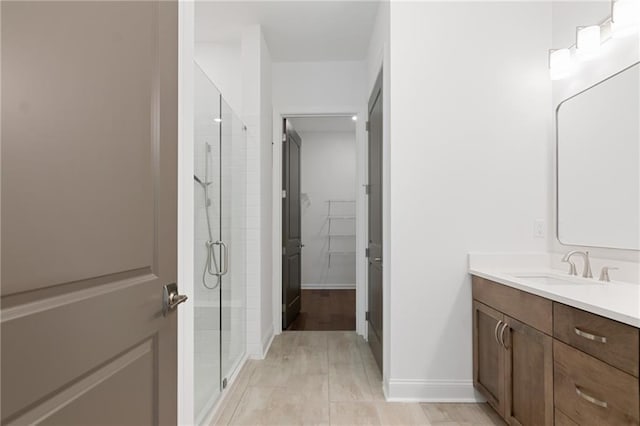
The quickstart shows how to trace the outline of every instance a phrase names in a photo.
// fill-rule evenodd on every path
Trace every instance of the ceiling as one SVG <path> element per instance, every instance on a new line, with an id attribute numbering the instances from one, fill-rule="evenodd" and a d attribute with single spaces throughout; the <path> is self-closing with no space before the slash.
<path id="1" fill-rule="evenodd" d="M 315 1 L 299 0 L 297 1 L 197 1 L 195 6 L 196 42 L 215 42 L 236 43 L 240 40 L 243 27 L 258 24 L 262 26 L 262 30 L 272 58 L 273 62 L 332 61 L 361 60 L 365 59 L 378 8 L 378 1 Z"/>
<path id="2" fill-rule="evenodd" d="M 336 117 L 298 117 L 289 119 L 295 130 L 300 133 L 309 132 L 355 132 L 355 123 L 350 116 L 344 117 L 334 116 Z"/>

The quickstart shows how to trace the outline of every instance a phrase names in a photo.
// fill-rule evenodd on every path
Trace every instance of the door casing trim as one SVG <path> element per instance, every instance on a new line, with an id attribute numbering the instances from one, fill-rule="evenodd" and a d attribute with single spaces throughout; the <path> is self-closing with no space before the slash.
<path id="1" fill-rule="evenodd" d="M 276 335 L 282 332 L 281 316 L 282 306 L 282 195 L 282 125 L 283 119 L 297 117 L 348 116 L 356 115 L 360 118 L 356 121 L 356 251 L 356 333 L 366 338 L 367 327 L 365 317 L 366 307 L 366 264 L 365 251 L 367 239 L 367 213 L 366 196 L 364 186 L 367 181 L 367 133 L 365 129 L 365 124 L 368 117 L 368 106 L 364 103 L 360 105 L 354 105 L 327 107 L 280 107 L 274 106 L 273 115 L 272 176 L 272 216 L 273 244 L 272 255 L 273 328 Z"/>

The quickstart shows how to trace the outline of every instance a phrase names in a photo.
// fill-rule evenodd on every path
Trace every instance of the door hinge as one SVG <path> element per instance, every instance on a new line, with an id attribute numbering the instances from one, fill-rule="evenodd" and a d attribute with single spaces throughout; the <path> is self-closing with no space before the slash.
<path id="1" fill-rule="evenodd" d="M 282 313 L 285 313 L 286 311 L 286 304 L 283 303 L 282 306 Z"/>
<path id="2" fill-rule="evenodd" d="M 282 190 L 282 198 L 286 198 L 287 196 L 287 192 L 286 190 Z"/>
<path id="3" fill-rule="evenodd" d="M 365 248 L 365 257 L 368 258 L 369 256 L 369 248 Z"/>
<path id="4" fill-rule="evenodd" d="M 228 382 L 227 378 L 224 378 L 222 382 L 222 388 L 225 389 L 227 387 L 228 383 Z"/>
<path id="5" fill-rule="evenodd" d="M 287 141 L 287 137 L 286 133 L 282 135 L 282 142 L 286 142 Z"/>
<path id="6" fill-rule="evenodd" d="M 368 184 L 363 185 L 365 186 L 365 194 L 368 195 L 370 194 L 370 185 Z"/>
<path id="7" fill-rule="evenodd" d="M 370 317 L 368 310 L 366 313 L 365 311 L 365 320 L 366 320 L 368 321 Z"/>
<path id="8" fill-rule="evenodd" d="M 367 132 L 370 131 L 370 123 L 368 120 L 365 124 L 365 128 Z"/>
<path id="9" fill-rule="evenodd" d="M 284 245 L 282 248 L 282 254 L 285 255 L 286 255 L 286 248 Z"/>

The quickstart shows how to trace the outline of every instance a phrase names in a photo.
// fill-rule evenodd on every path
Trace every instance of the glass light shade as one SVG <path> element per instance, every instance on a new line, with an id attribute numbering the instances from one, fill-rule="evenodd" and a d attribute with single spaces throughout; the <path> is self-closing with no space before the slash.
<path id="1" fill-rule="evenodd" d="M 549 52 L 549 66 L 550 78 L 553 80 L 558 80 L 569 76 L 572 72 L 573 65 L 570 50 L 566 48 L 555 50 Z"/>
<path id="2" fill-rule="evenodd" d="M 599 53 L 601 44 L 601 40 L 600 25 L 594 25 L 592 26 L 578 28 L 576 46 L 576 55 L 581 59 L 591 59 Z"/>
<path id="3" fill-rule="evenodd" d="M 640 0 L 618 0 L 613 3 L 612 18 L 611 28 L 613 37 L 618 38 L 624 37 L 636 33 L 640 25 Z"/>

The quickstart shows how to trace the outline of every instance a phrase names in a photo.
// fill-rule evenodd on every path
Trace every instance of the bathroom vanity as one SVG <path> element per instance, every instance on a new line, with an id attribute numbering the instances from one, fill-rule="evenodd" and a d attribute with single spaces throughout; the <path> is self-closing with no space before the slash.
<path id="1" fill-rule="evenodd" d="M 639 339 L 640 335 L 639 286 L 631 284 L 600 283 L 594 280 L 568 279 L 550 272 L 534 274 L 505 274 L 472 269 L 473 317 L 473 368 L 474 386 L 510 425 L 640 425 L 640 354 Z"/>

